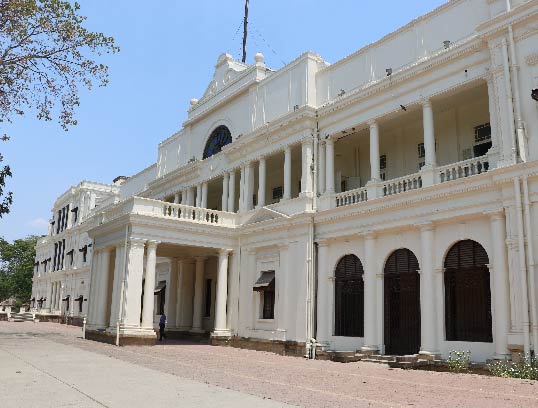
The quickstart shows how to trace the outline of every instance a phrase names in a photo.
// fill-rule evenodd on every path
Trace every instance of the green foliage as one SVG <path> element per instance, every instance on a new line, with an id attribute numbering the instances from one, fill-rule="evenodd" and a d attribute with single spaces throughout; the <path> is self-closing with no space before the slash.
<path id="1" fill-rule="evenodd" d="M 463 372 L 468 370 L 471 359 L 471 351 L 450 351 L 449 358 L 447 362 L 450 370 L 458 373 Z"/>
<path id="2" fill-rule="evenodd" d="M 6 165 L 2 167 L 0 166 L 0 219 L 5 214 L 9 213 L 10 207 L 13 202 L 12 192 L 8 192 L 4 193 L 4 189 L 5 183 L 7 178 L 12 176 L 10 166 Z M 0 137 L 0 141 L 7 141 L 8 139 L 7 134 L 6 136 Z M 0 152 L 0 165 L 3 161 L 3 156 Z"/>
<path id="3" fill-rule="evenodd" d="M 520 355 L 520 359 L 516 362 L 506 361 L 499 361 L 489 364 L 488 368 L 494 376 L 506 378 L 513 378 L 534 380 L 538 380 L 538 358 L 535 356 L 531 356 L 527 354 L 526 356 Z"/>
<path id="4" fill-rule="evenodd" d="M 13 297 L 17 300 L 17 306 L 28 302 L 31 296 L 32 282 L 35 258 L 35 246 L 38 239 L 34 235 L 27 238 L 15 240 L 12 244 L 0 237 L 0 301 Z"/>
<path id="5" fill-rule="evenodd" d="M 79 105 L 79 86 L 91 89 L 95 81 L 100 86 L 105 86 L 108 82 L 108 66 L 95 61 L 90 56 L 116 52 L 120 50 L 114 43 L 114 39 L 103 34 L 89 31 L 83 25 L 87 17 L 79 15 L 80 5 L 75 2 L 56 0 L 0 0 L 0 121 L 11 121 L 14 115 L 24 115 L 26 109 L 35 109 L 38 118 L 50 121 L 55 115 L 64 130 L 77 123 L 74 117 L 74 108 Z"/>

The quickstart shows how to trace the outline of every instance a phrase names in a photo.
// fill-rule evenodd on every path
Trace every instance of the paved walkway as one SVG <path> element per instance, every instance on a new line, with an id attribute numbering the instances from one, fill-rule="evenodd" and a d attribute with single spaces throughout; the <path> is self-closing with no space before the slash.
<path id="1" fill-rule="evenodd" d="M 154 347 L 117 347 L 80 339 L 80 329 L 49 323 L 14 323 L 0 322 L 0 407 L 67 406 L 88 407 L 101 406 L 118 407 L 192 407 L 270 407 L 292 405 L 310 407 L 538 407 L 538 382 L 488 377 L 474 375 L 400 370 L 369 363 L 340 364 L 326 361 L 312 361 L 260 352 L 177 342 L 166 342 Z"/>

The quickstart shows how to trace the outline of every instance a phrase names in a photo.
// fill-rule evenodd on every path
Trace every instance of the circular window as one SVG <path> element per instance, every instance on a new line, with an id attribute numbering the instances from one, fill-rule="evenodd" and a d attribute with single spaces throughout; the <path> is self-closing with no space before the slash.
<path id="1" fill-rule="evenodd" d="M 222 125 L 216 128 L 211 134 L 206 144 L 203 155 L 203 159 L 208 158 L 220 152 L 225 145 L 232 143 L 232 137 L 230 132 L 227 127 Z"/>

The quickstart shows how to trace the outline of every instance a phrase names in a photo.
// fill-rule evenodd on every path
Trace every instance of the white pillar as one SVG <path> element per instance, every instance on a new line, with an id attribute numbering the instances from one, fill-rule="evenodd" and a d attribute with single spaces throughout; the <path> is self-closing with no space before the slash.
<path id="1" fill-rule="evenodd" d="M 174 196 L 174 202 L 175 204 L 179 204 L 180 202 L 180 195 L 179 193 L 175 193 Z"/>
<path id="2" fill-rule="evenodd" d="M 434 253 L 434 225 L 430 223 L 420 225 L 421 239 L 421 260 L 420 283 L 421 332 L 421 349 L 419 353 L 429 355 L 436 355 L 440 354 L 437 338 L 437 316 L 436 307 L 438 299 L 435 299 L 436 290 L 435 285 L 435 271 L 433 259 Z"/>
<path id="3" fill-rule="evenodd" d="M 301 189 L 301 193 L 306 195 L 312 193 L 312 173 L 311 169 L 312 161 L 312 138 L 308 138 L 303 140 L 301 144 L 302 150 L 302 166 Z"/>
<path id="4" fill-rule="evenodd" d="M 201 207 L 202 199 L 202 185 L 200 184 L 199 183 L 196 187 L 196 207 L 200 208 Z"/>
<path id="5" fill-rule="evenodd" d="M 365 254 L 364 265 L 364 345 L 361 351 L 370 352 L 376 352 L 379 348 L 377 335 L 377 274 L 376 263 L 377 259 L 376 254 L 376 236 L 372 233 L 368 233 L 364 238 L 364 252 Z"/>
<path id="6" fill-rule="evenodd" d="M 435 139 L 434 118 L 432 105 L 430 100 L 426 99 L 428 100 L 423 101 L 423 124 L 424 138 L 425 160 L 425 169 L 435 168 L 436 164 Z"/>
<path id="7" fill-rule="evenodd" d="M 251 210 L 254 208 L 253 204 L 254 186 L 254 169 L 252 163 L 248 163 L 245 167 L 245 180 L 246 182 L 244 187 L 245 191 L 245 211 Z"/>
<path id="8" fill-rule="evenodd" d="M 227 211 L 231 212 L 235 212 L 235 192 L 236 174 L 235 170 L 232 170 L 229 174 L 229 179 L 228 200 L 228 204 Z"/>
<path id="9" fill-rule="evenodd" d="M 168 328 L 172 328 L 176 327 L 176 323 L 178 294 L 178 260 L 172 257 L 170 264 L 170 278 L 168 294 L 167 305 L 167 314 Z"/>
<path id="10" fill-rule="evenodd" d="M 110 327 L 115 328 L 119 317 L 119 306 L 121 298 L 123 274 L 123 269 L 125 250 L 125 244 L 120 244 L 116 246 L 114 267 L 113 276 L 113 284 L 111 306 L 109 325 Z"/>
<path id="11" fill-rule="evenodd" d="M 144 250 L 145 240 L 131 239 L 128 249 L 127 262 L 127 270 L 124 305 L 124 326 L 131 328 L 139 328 L 140 326 L 141 302 L 143 271 Z"/>
<path id="12" fill-rule="evenodd" d="M 492 255 L 493 259 L 492 267 L 490 267 L 490 278 L 493 284 L 493 313 L 495 321 L 494 326 L 495 330 L 494 334 L 495 352 L 495 359 L 505 359 L 509 356 L 508 345 L 508 336 L 510 320 L 508 270 L 506 240 L 505 217 L 502 209 L 491 214 L 490 213 L 491 236 L 491 241 L 493 245 Z"/>
<path id="13" fill-rule="evenodd" d="M 325 193 L 326 185 L 326 143 L 320 140 L 319 147 L 319 153 L 318 176 L 318 190 L 320 194 Z"/>
<path id="14" fill-rule="evenodd" d="M 215 325 L 214 334 L 225 334 L 229 332 L 226 325 L 227 321 L 226 314 L 227 294 L 228 286 L 228 262 L 229 250 L 223 250 L 219 251 L 217 278 L 217 289 L 215 305 Z"/>
<path id="15" fill-rule="evenodd" d="M 260 208 L 266 206 L 266 160 L 263 156 L 259 161 L 259 175 L 258 198 L 258 207 Z"/>
<path id="16" fill-rule="evenodd" d="M 89 325 L 94 325 L 96 321 L 97 304 L 98 294 L 98 271 L 100 263 L 100 258 L 101 254 L 100 250 L 94 250 L 92 255 L 91 262 L 90 283 L 88 303 L 87 310 L 87 319 Z"/>
<path id="17" fill-rule="evenodd" d="M 291 199 L 291 146 L 286 146 L 284 154 L 284 188 L 283 199 Z"/>
<path id="18" fill-rule="evenodd" d="M 245 166 L 241 166 L 240 173 L 240 185 L 239 206 L 239 211 L 245 211 L 245 183 L 246 185 L 245 179 L 245 175 L 246 171 L 245 170 Z"/>
<path id="19" fill-rule="evenodd" d="M 179 289 L 178 312 L 176 318 L 176 322 L 178 330 L 183 331 L 188 331 L 192 328 L 193 306 L 193 265 L 191 260 L 180 260 L 179 267 L 180 272 L 179 277 Z"/>
<path id="20" fill-rule="evenodd" d="M 102 250 L 100 260 L 100 266 L 98 272 L 98 276 L 99 286 L 98 284 L 99 291 L 97 297 L 97 316 L 96 325 L 100 327 L 106 327 L 107 316 L 106 315 L 108 302 L 109 278 L 109 270 L 111 250 L 107 248 Z"/>
<path id="21" fill-rule="evenodd" d="M 187 205 L 192 207 L 193 206 L 195 205 L 195 200 L 194 196 L 195 190 L 194 192 L 195 187 L 189 187 L 187 190 Z"/>
<path id="22" fill-rule="evenodd" d="M 153 328 L 155 297 L 154 299 L 155 282 L 156 278 L 155 274 L 156 264 L 156 251 L 158 243 L 154 241 L 148 241 L 147 247 L 146 264 L 146 270 L 144 286 L 142 317 L 142 328 Z"/>
<path id="23" fill-rule="evenodd" d="M 334 140 L 330 137 L 326 140 L 325 147 L 325 160 L 326 166 L 325 173 L 326 171 L 325 180 L 326 181 L 325 192 L 328 194 L 335 194 L 335 185 L 334 162 Z"/>
<path id="24" fill-rule="evenodd" d="M 223 177 L 223 183 L 222 188 L 223 188 L 221 204 L 222 211 L 228 212 L 228 204 L 229 184 L 229 174 L 225 173 Z"/>
<path id="25" fill-rule="evenodd" d="M 502 145 L 500 137 L 499 139 L 497 105 L 494 74 L 490 74 L 485 78 L 487 79 L 488 99 L 489 112 L 491 133 L 492 147 L 488 152 L 488 157 L 490 164 L 490 168 L 496 168 L 500 159 L 500 154 L 502 150 Z"/>
<path id="26" fill-rule="evenodd" d="M 203 182 L 202 184 L 202 188 L 201 207 L 203 208 L 207 208 L 207 204 L 208 188 L 208 184 L 207 182 Z"/>
<path id="27" fill-rule="evenodd" d="M 376 121 L 369 122 L 370 130 L 370 154 L 371 176 L 371 182 L 379 182 L 381 178 L 380 173 L 380 161 L 379 138 L 379 127 Z"/>
<path id="28" fill-rule="evenodd" d="M 204 278 L 204 270 L 205 258 L 201 257 L 197 257 L 196 262 L 195 283 L 194 290 L 193 313 L 193 320 L 191 332 L 199 333 L 203 333 L 202 324 L 202 314 L 203 300 Z"/>
<path id="29" fill-rule="evenodd" d="M 183 205 L 187 205 L 187 203 L 188 189 L 184 189 L 182 190 L 181 199 L 181 204 Z"/>
<path id="30" fill-rule="evenodd" d="M 321 242 L 318 242 L 318 249 L 319 277 L 317 299 L 317 327 L 316 338 L 317 342 L 328 345 L 330 337 L 332 334 L 331 315 L 334 311 L 330 301 L 330 286 L 331 271 L 332 269 L 328 263 L 328 244 L 325 240 Z"/>
<path id="31" fill-rule="evenodd" d="M 57 290 L 57 286 L 56 282 L 51 282 L 50 287 L 51 287 L 50 294 L 51 292 L 49 306 L 50 312 L 53 312 L 55 309 L 56 311 L 56 302 L 57 296 L 56 298 Z"/>
<path id="32" fill-rule="evenodd" d="M 62 297 L 62 286 L 61 282 L 57 282 L 56 302 L 56 310 L 60 311 L 61 313 L 62 307 L 62 302 L 63 304 Z"/>

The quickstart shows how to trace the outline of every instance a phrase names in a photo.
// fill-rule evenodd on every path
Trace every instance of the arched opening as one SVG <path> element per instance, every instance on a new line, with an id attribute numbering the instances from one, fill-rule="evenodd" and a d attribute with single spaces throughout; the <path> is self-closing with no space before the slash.
<path id="1" fill-rule="evenodd" d="M 339 261 L 335 271 L 335 327 L 334 332 L 335 336 L 356 337 L 364 337 L 364 272 L 362 264 L 358 257 L 354 255 L 346 255 Z"/>
<path id="2" fill-rule="evenodd" d="M 385 354 L 400 355 L 415 354 L 419 352 L 420 348 L 420 289 L 419 264 L 415 255 L 409 249 L 398 249 L 390 255 L 386 262 L 384 272 L 384 332 Z"/>
<path id="3" fill-rule="evenodd" d="M 466 240 L 456 243 L 449 251 L 444 262 L 445 307 L 446 341 L 492 342 L 492 327 L 491 300 L 489 264 L 489 258 L 484 248 L 477 242 L 470 240 Z"/>
<path id="4" fill-rule="evenodd" d="M 208 158 L 220 152 L 225 145 L 232 143 L 232 138 L 231 134 L 229 130 L 226 126 L 222 125 L 214 129 L 206 143 L 203 154 L 203 159 Z"/>

